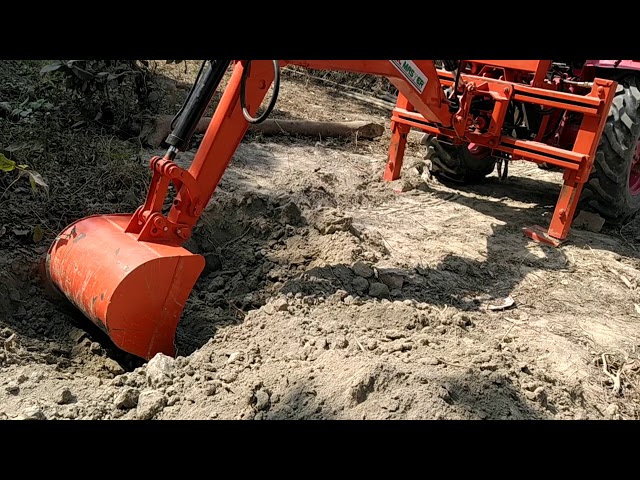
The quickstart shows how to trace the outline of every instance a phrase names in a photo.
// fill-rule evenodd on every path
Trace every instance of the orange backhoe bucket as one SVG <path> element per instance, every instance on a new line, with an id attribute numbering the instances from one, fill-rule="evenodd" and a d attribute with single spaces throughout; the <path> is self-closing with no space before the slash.
<path id="1" fill-rule="evenodd" d="M 148 360 L 158 353 L 175 356 L 174 340 L 178 322 L 187 299 L 205 264 L 204 258 L 181 247 L 140 241 L 137 234 L 124 232 L 133 215 L 129 214 L 115 214 L 86 217 L 68 226 L 54 241 L 47 255 L 47 270 L 50 280 L 70 301 L 107 334 L 120 349 Z"/>
<path id="2" fill-rule="evenodd" d="M 154 156 L 149 163 L 153 174 L 145 203 L 132 214 L 99 215 L 87 217 L 69 225 L 55 240 L 47 253 L 46 268 L 48 278 L 81 312 L 106 333 L 118 348 L 147 360 L 160 353 L 175 357 L 174 337 L 184 306 L 205 264 L 204 256 L 196 255 L 181 247 L 192 234 L 197 221 L 212 195 L 249 125 L 246 116 L 255 114 L 275 74 L 274 61 L 256 61 L 249 72 L 241 61 L 235 64 L 232 76 L 219 102 L 206 133 L 188 171 L 173 162 L 174 155 L 188 146 L 191 135 L 226 71 L 229 60 L 213 60 L 188 97 L 184 109 L 166 143 L 170 145 L 164 157 Z M 162 214 L 171 183 L 176 191 L 171 208 L 166 215 Z M 244 101 L 239 101 L 241 89 L 246 88 Z"/>

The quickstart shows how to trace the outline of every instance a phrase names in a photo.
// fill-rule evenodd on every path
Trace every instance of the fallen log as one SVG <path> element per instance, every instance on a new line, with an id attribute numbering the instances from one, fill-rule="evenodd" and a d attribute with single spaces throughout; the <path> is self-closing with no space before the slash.
<path id="1" fill-rule="evenodd" d="M 354 136 L 360 139 L 374 139 L 384 134 L 384 126 L 379 124 L 365 121 L 335 122 L 326 122 L 303 120 L 279 119 L 269 118 L 259 124 L 250 124 L 249 132 L 259 132 L 265 135 L 277 135 L 282 134 L 311 136 L 320 138 L 335 137 L 349 137 Z M 159 147 L 171 132 L 171 122 L 174 116 L 168 115 L 163 115 L 156 118 L 154 122 L 148 123 L 141 133 L 141 138 L 143 142 L 152 147 Z M 194 133 L 199 134 L 205 133 L 211 121 L 211 117 L 202 117 L 198 123 Z"/>

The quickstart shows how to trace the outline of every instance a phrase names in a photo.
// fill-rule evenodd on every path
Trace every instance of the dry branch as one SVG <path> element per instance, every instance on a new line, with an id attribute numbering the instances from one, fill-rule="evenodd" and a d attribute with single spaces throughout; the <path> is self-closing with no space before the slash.
<path id="1" fill-rule="evenodd" d="M 263 123 L 250 125 L 249 131 L 260 132 L 265 135 L 289 134 L 310 136 L 323 138 L 330 137 L 347 137 L 356 136 L 360 139 L 372 139 L 381 136 L 384 132 L 384 126 L 379 124 L 365 121 L 337 122 L 326 122 L 303 120 L 275 119 L 266 119 Z M 174 116 L 168 115 L 163 115 L 156 118 L 153 123 L 148 124 L 141 135 L 142 141 L 152 147 L 159 147 L 171 132 L 171 122 Z M 205 133 L 211 121 L 211 117 L 203 117 L 199 121 L 194 133 L 199 134 Z"/>
<path id="2" fill-rule="evenodd" d="M 607 354 L 603 353 L 601 357 L 602 359 L 602 367 L 603 371 L 609 378 L 613 382 L 613 387 L 612 391 L 614 395 L 619 395 L 621 390 L 620 375 L 622 371 L 622 367 L 618 368 L 617 373 L 614 375 L 609 372 L 606 359 Z"/>

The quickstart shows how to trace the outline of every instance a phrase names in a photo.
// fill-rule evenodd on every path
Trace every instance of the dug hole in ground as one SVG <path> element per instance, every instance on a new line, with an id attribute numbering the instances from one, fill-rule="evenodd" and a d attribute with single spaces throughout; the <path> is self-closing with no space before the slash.
<path id="1" fill-rule="evenodd" d="M 522 228 L 536 224 L 547 225 L 559 192 L 561 175 L 524 161 L 511 164 L 509 181 L 499 183 L 495 172 L 477 186 L 450 186 L 422 176 L 414 166 L 423 156 L 419 132 L 411 132 L 401 181 L 382 182 L 390 132 L 372 140 L 246 135 L 187 247 L 207 258 L 207 266 L 190 296 L 178 328 L 176 359 L 160 355 L 147 362 L 122 354 L 80 317 L 49 300 L 37 278 L 38 263 L 55 235 L 72 220 L 91 213 L 132 212 L 144 199 L 149 158 L 165 151 L 117 139 L 112 135 L 73 129 L 54 138 L 55 122 L 66 122 L 64 97 L 51 97 L 51 114 L 32 122 L 0 117 L 0 147 L 42 135 L 43 121 L 51 130 L 44 151 L 30 150 L 23 155 L 48 183 L 48 195 L 35 194 L 25 179 L 4 183 L 0 227 L 0 419 L 638 419 L 639 322 L 640 221 L 596 233 L 574 225 L 568 241 L 557 249 L 538 244 L 523 235 Z M 388 127 L 391 110 L 343 95 L 331 87 L 294 73 L 284 75 L 273 118 L 374 122 Z M 26 98 L 44 96 L 41 77 L 15 63 L 3 62 L 14 76 L 6 94 L 12 108 Z M 162 64 L 157 74 L 169 79 L 166 85 L 189 85 L 197 68 Z M 185 92 L 181 88 L 167 105 L 165 113 L 175 113 Z M 198 142 L 177 162 L 188 167 Z"/>

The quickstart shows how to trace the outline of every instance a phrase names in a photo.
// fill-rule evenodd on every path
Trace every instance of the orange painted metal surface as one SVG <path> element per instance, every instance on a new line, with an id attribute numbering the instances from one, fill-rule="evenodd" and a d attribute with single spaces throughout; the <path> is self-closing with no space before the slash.
<path id="1" fill-rule="evenodd" d="M 204 258 L 180 247 L 138 241 L 137 235 L 124 233 L 131 215 L 93 215 L 75 222 L 62 232 L 53 243 L 47 255 L 47 271 L 52 282 L 78 308 L 93 322 L 109 335 L 112 340 L 120 349 L 145 359 L 149 359 L 159 352 L 171 356 L 175 355 L 174 336 L 185 303 L 205 263 Z"/>

